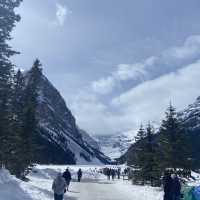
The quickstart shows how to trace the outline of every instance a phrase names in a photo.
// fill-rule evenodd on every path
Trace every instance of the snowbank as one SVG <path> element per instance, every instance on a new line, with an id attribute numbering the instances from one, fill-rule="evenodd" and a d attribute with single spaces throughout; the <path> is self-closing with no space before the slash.
<path id="1" fill-rule="evenodd" d="M 0 169 L 0 200 L 34 200 L 22 189 L 21 185 L 21 181 L 17 180 L 13 175 L 12 177 L 8 171 L 4 169 Z"/>

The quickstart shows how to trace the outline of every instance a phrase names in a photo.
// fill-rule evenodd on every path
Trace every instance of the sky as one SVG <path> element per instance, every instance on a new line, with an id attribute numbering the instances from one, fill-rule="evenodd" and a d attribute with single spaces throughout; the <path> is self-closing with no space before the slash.
<path id="1" fill-rule="evenodd" d="M 178 111 L 183 109 L 189 104 L 193 103 L 200 94 L 200 22 L 200 0 L 170 0 L 166 1 L 160 0 L 59 0 L 31 0 L 23 2 L 17 11 L 22 17 L 13 32 L 12 46 L 22 54 L 13 57 L 13 61 L 19 68 L 30 69 L 35 58 L 39 58 L 43 65 L 43 72 L 60 92 L 66 101 L 67 105 L 76 118 L 78 126 L 94 135 L 105 134 L 114 134 L 130 130 L 136 130 L 141 123 L 145 124 L 149 122 L 159 124 L 170 101 L 176 107 Z"/>

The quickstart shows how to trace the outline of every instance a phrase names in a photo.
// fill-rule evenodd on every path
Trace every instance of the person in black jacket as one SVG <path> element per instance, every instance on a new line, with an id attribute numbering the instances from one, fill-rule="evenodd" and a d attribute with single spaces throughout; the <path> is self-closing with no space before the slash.
<path id="1" fill-rule="evenodd" d="M 63 178 L 65 179 L 67 186 L 66 188 L 68 192 L 69 189 L 69 187 L 71 180 L 71 174 L 68 168 L 67 168 L 63 174 Z"/>
<path id="2" fill-rule="evenodd" d="M 80 182 L 82 177 L 82 170 L 80 168 L 77 173 L 78 178 L 78 182 Z"/>
<path id="3" fill-rule="evenodd" d="M 115 169 L 111 169 L 111 173 L 112 179 L 113 181 L 115 178 L 115 174 L 116 176 L 115 171 Z"/>
<path id="4" fill-rule="evenodd" d="M 119 169 L 118 167 L 117 172 L 118 179 L 120 179 L 121 171 L 120 167 Z"/>
<path id="5" fill-rule="evenodd" d="M 181 198 L 181 184 L 179 179 L 177 175 L 175 174 L 173 174 L 172 177 L 172 200 L 180 200 Z"/>
<path id="6" fill-rule="evenodd" d="M 163 180 L 164 192 L 164 200 L 173 200 L 173 188 L 172 190 L 173 186 L 173 181 L 170 174 L 168 173 L 167 172 L 164 176 Z"/>

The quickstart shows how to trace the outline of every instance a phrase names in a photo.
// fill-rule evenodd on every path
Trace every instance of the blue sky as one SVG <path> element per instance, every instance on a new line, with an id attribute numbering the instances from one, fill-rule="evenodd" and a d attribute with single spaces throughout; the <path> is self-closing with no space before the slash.
<path id="1" fill-rule="evenodd" d="M 43 64 L 44 72 L 62 94 L 66 101 L 68 106 L 76 117 L 78 125 L 93 134 L 111 134 L 137 128 L 141 122 L 145 123 L 149 120 L 157 123 L 161 119 L 170 99 L 178 109 L 182 109 L 200 95 L 199 89 L 200 83 L 199 77 L 200 43 L 200 10 L 200 0 L 170 0 L 166 1 L 160 0 L 98 0 L 31 0 L 23 2 L 18 11 L 23 18 L 14 31 L 12 45 L 22 54 L 13 58 L 16 65 L 24 69 L 30 68 L 34 59 L 38 57 Z"/>

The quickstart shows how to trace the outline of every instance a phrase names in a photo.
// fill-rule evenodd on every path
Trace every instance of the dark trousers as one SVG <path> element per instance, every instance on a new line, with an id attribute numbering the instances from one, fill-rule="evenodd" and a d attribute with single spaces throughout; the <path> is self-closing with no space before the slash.
<path id="1" fill-rule="evenodd" d="M 81 176 L 78 176 L 78 182 L 82 181 L 81 180 Z"/>
<path id="2" fill-rule="evenodd" d="M 172 200 L 180 200 L 180 195 L 173 195 Z"/>
<path id="3" fill-rule="evenodd" d="M 63 200 L 63 195 L 59 195 L 54 193 L 54 200 Z"/>
<path id="4" fill-rule="evenodd" d="M 164 200 L 173 200 L 173 198 L 171 194 L 166 194 L 165 192 L 164 196 Z"/>

